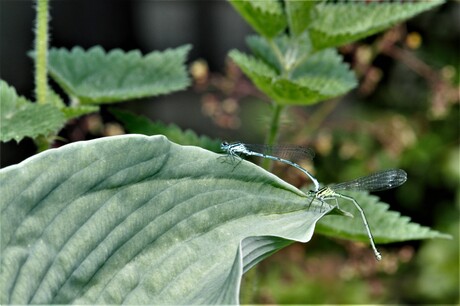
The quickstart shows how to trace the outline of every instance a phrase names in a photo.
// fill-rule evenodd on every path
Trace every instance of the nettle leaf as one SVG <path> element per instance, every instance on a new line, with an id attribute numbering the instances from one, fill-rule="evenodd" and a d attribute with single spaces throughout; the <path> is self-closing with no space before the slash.
<path id="1" fill-rule="evenodd" d="M 54 105 L 56 107 L 61 110 L 66 107 L 66 106 L 63 100 L 59 94 L 58 94 L 50 88 L 48 88 L 47 93 L 47 100 L 48 104 Z"/>
<path id="2" fill-rule="evenodd" d="M 338 46 L 372 35 L 392 26 L 397 23 L 444 3 L 444 0 L 434 0 L 432 1 L 404 2 L 392 2 L 370 3 L 362 1 L 343 3 L 322 3 L 315 6 L 315 19 L 311 24 L 309 31 L 312 42 L 316 49 L 321 49 L 329 47 Z"/>
<path id="3" fill-rule="evenodd" d="M 34 138 L 39 136 L 57 132 L 65 123 L 65 118 L 59 108 L 52 104 L 41 104 L 33 103 L 23 97 L 18 95 L 15 89 L 2 80 L 0 80 L 0 105 L 1 109 L 0 114 L 0 140 L 6 142 L 13 139 L 18 142 L 26 137 Z"/>
<path id="4" fill-rule="evenodd" d="M 175 145 L 162 136 L 125 135 L 82 142 L 78 142 L 43 152 L 17 165 L 0 169 L 1 247 L 0 288 L 0 303 L 8 304 L 237 304 L 242 273 L 262 259 L 292 241 L 307 241 L 311 238 L 316 221 L 332 209 L 327 204 L 320 213 L 320 206 L 315 204 L 308 210 L 309 198 L 302 192 L 259 167 L 246 161 L 239 161 L 195 147 Z"/>
<path id="5" fill-rule="evenodd" d="M 286 12 L 290 33 L 294 36 L 298 36 L 304 32 L 307 29 L 314 17 L 312 13 L 313 9 L 318 3 L 318 1 L 307 1 L 289 0 L 285 1 Z"/>
<path id="6" fill-rule="evenodd" d="M 190 83 L 184 63 L 191 47 L 187 45 L 174 49 L 169 49 L 163 52 L 154 51 L 144 56 L 138 51 L 131 51 L 126 53 L 118 49 L 113 50 L 107 53 L 99 46 L 94 47 L 86 51 L 79 47 L 73 48 L 70 52 L 65 49 L 51 49 L 49 55 L 49 71 L 54 80 L 71 96 L 78 99 L 82 103 L 109 103 L 165 94 L 186 88 Z"/>
<path id="7" fill-rule="evenodd" d="M 48 98 L 51 104 L 57 107 L 64 115 L 66 120 L 68 120 L 82 116 L 91 113 L 99 111 L 99 106 L 95 105 L 75 105 L 67 106 L 59 95 L 50 89 L 48 91 Z"/>
<path id="8" fill-rule="evenodd" d="M 273 40 L 283 57 L 281 60 L 282 64 L 267 42 L 267 40 L 259 36 L 252 35 L 247 37 L 246 42 L 256 58 L 262 59 L 267 64 L 271 66 L 271 68 L 275 69 L 278 74 L 280 74 L 282 70 L 282 66 L 287 66 L 283 69 L 291 70 L 290 71 L 306 60 L 311 55 L 311 43 L 307 34 L 296 37 L 289 37 L 286 35 L 282 35 Z"/>
<path id="9" fill-rule="evenodd" d="M 439 232 L 415 223 L 410 222 L 410 218 L 400 215 L 400 213 L 393 211 L 389 211 L 389 205 L 385 203 L 380 202 L 377 196 L 370 195 L 366 192 L 347 192 L 347 195 L 351 196 L 358 202 L 365 212 L 370 227 L 376 243 L 388 243 L 402 241 L 426 239 L 438 238 L 451 239 L 450 235 Z M 317 226 L 317 232 L 323 234 L 338 238 L 342 238 L 368 242 L 368 238 L 360 215 L 352 203 L 345 200 L 339 200 L 339 204 L 341 208 L 354 213 L 355 218 L 338 218 L 334 216 L 327 216 L 320 221 Z"/>
<path id="10" fill-rule="evenodd" d="M 246 55 L 236 50 L 232 50 L 229 55 L 258 88 L 278 104 L 293 105 L 304 105 L 313 104 L 323 100 L 344 94 L 356 86 L 357 82 L 355 77 L 346 64 L 342 60 L 341 56 L 334 49 L 329 49 L 314 54 L 310 57 L 300 66 L 294 70 L 290 79 L 280 76 L 278 72 L 271 66 L 262 61 L 251 56 Z"/>
<path id="11" fill-rule="evenodd" d="M 349 67 L 347 63 L 343 62 L 342 56 L 334 49 L 327 49 L 320 52 L 315 53 L 310 57 L 304 63 L 294 70 L 292 76 L 298 83 L 311 88 L 329 98 L 341 95 L 346 93 L 358 85 L 358 83 L 354 73 Z"/>
<path id="12" fill-rule="evenodd" d="M 261 60 L 268 65 L 270 69 L 274 70 L 275 74 L 278 75 L 280 74 L 282 69 L 281 64 L 279 60 L 264 38 L 256 35 L 250 35 L 246 37 L 246 43 L 251 50 L 255 58 Z M 276 43 L 279 39 L 275 39 Z"/>
<path id="13" fill-rule="evenodd" d="M 99 111 L 99 106 L 95 105 L 79 105 L 75 106 L 72 106 L 66 107 L 60 110 L 64 113 L 64 114 L 67 120 L 73 119 L 78 117 Z"/>
<path id="14" fill-rule="evenodd" d="M 167 125 L 160 122 L 153 122 L 147 117 L 134 114 L 128 111 L 124 111 L 119 109 L 111 108 L 110 111 L 123 125 L 130 133 L 149 135 L 150 136 L 162 134 L 172 141 L 182 145 L 194 145 L 215 152 L 220 152 L 220 140 L 213 140 L 205 136 L 199 136 L 193 131 L 189 129 L 184 131 L 181 128 L 174 124 Z"/>
<path id="15" fill-rule="evenodd" d="M 279 1 L 275 0 L 253 1 L 229 0 L 232 5 L 245 20 L 261 35 L 270 38 L 274 37 L 285 29 L 287 24 L 283 9 Z"/>

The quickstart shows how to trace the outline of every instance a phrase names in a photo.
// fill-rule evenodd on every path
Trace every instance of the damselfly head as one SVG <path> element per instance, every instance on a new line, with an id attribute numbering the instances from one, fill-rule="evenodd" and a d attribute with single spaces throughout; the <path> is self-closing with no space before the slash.
<path id="1" fill-rule="evenodd" d="M 221 150 L 226 150 L 228 147 L 229 143 L 225 141 L 223 142 L 222 142 L 220 146 Z"/>

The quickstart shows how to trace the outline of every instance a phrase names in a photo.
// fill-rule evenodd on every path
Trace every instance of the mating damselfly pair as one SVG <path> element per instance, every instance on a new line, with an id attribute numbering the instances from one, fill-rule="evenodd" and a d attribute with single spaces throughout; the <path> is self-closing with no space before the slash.
<path id="1" fill-rule="evenodd" d="M 234 143 L 222 142 L 221 149 L 226 152 L 232 157 L 241 159 L 242 155 L 261 157 L 285 163 L 294 167 L 301 171 L 309 177 L 315 186 L 315 190 L 309 191 L 312 198 L 310 206 L 315 198 L 322 203 L 329 200 L 335 200 L 338 208 L 338 198 L 348 200 L 354 204 L 360 213 L 375 256 L 377 260 L 381 260 L 382 256 L 376 247 L 374 241 L 367 219 L 363 210 L 356 200 L 352 197 L 336 192 L 340 190 L 381 191 L 397 187 L 403 184 L 407 179 L 407 175 L 405 171 L 400 169 L 392 169 L 379 172 L 350 181 L 327 186 L 320 188 L 319 184 L 316 178 L 309 172 L 296 163 L 287 158 L 298 157 L 311 159 L 315 156 L 313 149 L 295 146 L 283 145 L 272 146 L 268 145 L 250 144 L 246 144 L 238 142 Z"/>

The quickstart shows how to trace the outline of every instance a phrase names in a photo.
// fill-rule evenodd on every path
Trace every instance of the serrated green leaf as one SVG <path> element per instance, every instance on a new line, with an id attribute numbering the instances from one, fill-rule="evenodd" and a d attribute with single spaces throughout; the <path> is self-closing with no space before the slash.
<path id="1" fill-rule="evenodd" d="M 347 65 L 343 63 L 340 55 L 334 49 L 330 49 L 316 53 L 309 58 L 292 73 L 292 79 L 288 79 L 279 75 L 272 67 L 259 60 L 235 50 L 230 51 L 230 56 L 235 62 L 260 90 L 279 104 L 292 105 L 304 105 L 313 104 L 326 99 L 338 96 L 345 93 L 355 87 L 357 83 L 353 73 L 349 69 Z"/>
<path id="2" fill-rule="evenodd" d="M 50 88 L 48 88 L 47 95 L 47 99 L 48 103 L 56 107 L 61 110 L 66 107 L 66 106 L 62 98 L 55 92 Z"/>
<path id="3" fill-rule="evenodd" d="M 330 98 L 347 93 L 350 90 L 357 86 L 358 83 L 353 71 L 351 71 L 348 64 L 344 63 L 341 55 L 334 49 L 327 49 L 314 54 L 293 72 L 292 77 L 297 80 L 298 83 L 311 88 Z"/>
<path id="4" fill-rule="evenodd" d="M 317 1 L 308 1 L 290 0 L 286 0 L 285 5 L 286 13 L 289 26 L 290 33 L 294 36 L 298 36 L 304 32 L 308 27 L 314 16 L 312 16 L 312 12 L 314 8 L 319 2 Z"/>
<path id="5" fill-rule="evenodd" d="M 360 1 L 345 3 L 325 3 L 319 4 L 315 7 L 316 11 L 315 18 L 309 29 L 312 42 L 317 50 L 329 47 L 338 46 L 372 35 L 392 26 L 397 23 L 444 3 L 444 0 L 435 0 L 431 1 L 407 2 L 402 3 L 396 2 L 371 3 Z"/>
<path id="6" fill-rule="evenodd" d="M 48 91 L 48 98 L 51 104 L 57 107 L 64 115 L 66 120 L 68 120 L 82 116 L 91 113 L 99 111 L 99 106 L 95 105 L 77 105 L 67 106 L 59 95 L 50 89 Z"/>
<path id="7" fill-rule="evenodd" d="M 246 43 L 251 50 L 255 58 L 262 60 L 266 64 L 279 75 L 281 73 L 282 69 L 281 63 L 270 47 L 265 39 L 259 36 L 255 35 L 251 35 L 246 37 Z"/>
<path id="8" fill-rule="evenodd" d="M 64 114 L 67 120 L 68 120 L 99 111 L 99 106 L 95 105 L 80 105 L 76 106 L 71 106 L 62 108 L 61 110 Z"/>
<path id="9" fill-rule="evenodd" d="M 113 50 L 107 53 L 99 46 L 94 47 L 86 51 L 79 47 L 75 47 L 70 51 L 63 49 L 51 49 L 49 55 L 49 71 L 54 80 L 71 96 L 77 98 L 82 103 L 108 103 L 159 95 L 181 90 L 187 87 L 190 83 L 184 63 L 190 46 L 186 45 L 175 49 L 169 49 L 163 52 L 152 52 L 144 56 L 138 51 L 131 51 L 126 53 L 118 49 Z"/>
<path id="10" fill-rule="evenodd" d="M 130 112 L 112 108 L 110 111 L 123 125 L 130 133 L 149 135 L 150 136 L 162 134 L 172 141 L 182 145 L 193 145 L 216 152 L 220 152 L 220 140 L 214 140 L 204 136 L 199 136 L 193 131 L 189 129 L 184 131 L 181 128 L 174 124 L 167 125 L 160 122 L 153 122 L 147 117 L 134 114 Z"/>
<path id="11" fill-rule="evenodd" d="M 273 68 L 279 75 L 284 71 L 291 71 L 301 63 L 302 63 L 311 55 L 311 43 L 307 34 L 296 37 L 290 37 L 286 35 L 282 35 L 273 40 L 273 42 L 280 52 L 281 58 L 277 57 L 272 48 L 268 43 L 267 40 L 259 36 L 253 35 L 247 37 L 246 41 L 254 55 L 256 57 L 262 60 Z"/>
<path id="12" fill-rule="evenodd" d="M 275 0 L 254 1 L 230 0 L 229 1 L 239 14 L 262 36 L 270 38 L 274 37 L 285 29 L 287 24 L 284 12 L 279 1 Z"/>
<path id="13" fill-rule="evenodd" d="M 57 132 L 65 123 L 65 118 L 61 111 L 55 106 L 51 104 L 41 104 L 33 103 L 21 96 L 18 96 L 15 89 L 2 80 L 0 80 L 0 140 L 4 142 L 9 141 L 13 139 L 19 141 L 26 137 L 34 138 L 39 136 Z"/>
<path id="14" fill-rule="evenodd" d="M 316 221 L 332 208 L 326 206 L 320 214 L 318 205 L 307 210 L 308 198 L 300 191 L 257 166 L 242 160 L 237 166 L 230 159 L 196 147 L 175 145 L 162 136 L 123 135 L 84 142 L 79 142 L 43 152 L 17 165 L 0 169 L 1 250 L 0 285 L 0 303 L 8 304 L 237 304 L 242 272 L 288 242 L 283 239 L 307 242 L 311 237 Z"/>
<path id="15" fill-rule="evenodd" d="M 389 205 L 385 203 L 380 202 L 378 197 L 369 194 L 365 192 L 348 192 L 347 195 L 351 196 L 358 202 L 365 212 L 370 227 L 376 243 L 388 243 L 402 241 L 437 238 L 450 239 L 450 235 L 444 234 L 418 224 L 410 222 L 410 218 L 400 215 L 400 213 L 393 211 L 389 211 Z M 335 237 L 369 242 L 360 214 L 356 213 L 354 218 L 338 218 L 335 216 L 327 216 L 318 223 L 317 232 L 323 234 Z M 340 207 L 349 211 L 357 211 L 349 201 L 343 200 L 339 200 Z"/>

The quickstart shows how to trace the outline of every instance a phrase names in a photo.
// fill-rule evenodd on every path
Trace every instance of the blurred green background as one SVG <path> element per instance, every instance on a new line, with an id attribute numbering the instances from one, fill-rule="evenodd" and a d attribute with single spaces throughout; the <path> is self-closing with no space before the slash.
<path id="1" fill-rule="evenodd" d="M 448 2 L 442 6 L 418 16 L 385 32 L 339 49 L 360 79 L 360 86 L 345 96 L 310 107 L 291 107 L 283 113 L 280 142 L 311 146 L 318 153 L 313 162 L 303 164 L 323 183 L 340 182 L 387 168 L 404 168 L 410 178 L 401 188 L 377 194 L 395 210 L 418 223 L 452 235 L 452 240 L 417 241 L 378 246 L 385 258 L 377 263 L 367 245 L 315 235 L 309 244 L 292 244 L 261 263 L 251 277 L 243 280 L 242 301 L 273 304 L 300 303 L 342 303 L 459 304 L 460 125 L 459 94 L 460 2 Z M 138 49 L 144 52 L 192 43 L 193 47 L 189 64 L 194 83 L 189 90 L 171 95 L 119 104 L 115 106 L 167 123 L 172 123 L 211 137 L 257 143 L 263 142 L 269 118 L 270 104 L 225 56 L 231 48 L 247 50 L 243 40 L 251 30 L 225 1 L 117 1 L 108 3 L 100 1 L 51 1 L 51 46 L 72 48 L 75 44 L 86 48 L 98 44 L 105 48 Z M 32 1 L 1 1 L 0 19 L 2 43 L 0 47 L 0 76 L 27 98 L 33 97 L 32 63 L 26 54 L 33 44 L 32 30 L 34 14 Z M 56 145 L 125 132 L 122 127 L 104 107 L 101 114 L 90 115 L 71 122 L 60 134 L 65 140 Z M 32 141 L 25 140 L 18 144 L 12 142 L 1 145 L 1 167 L 17 163 L 36 153 Z M 276 164 L 275 173 L 298 187 L 308 183 L 295 169 Z"/>

